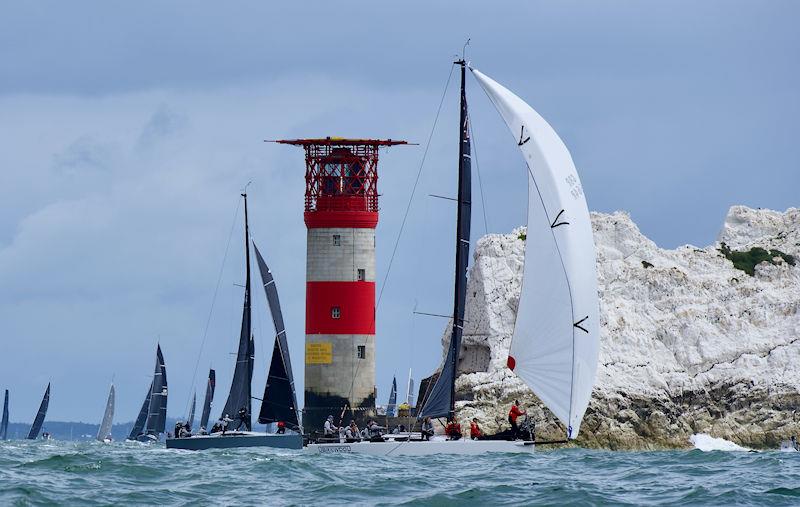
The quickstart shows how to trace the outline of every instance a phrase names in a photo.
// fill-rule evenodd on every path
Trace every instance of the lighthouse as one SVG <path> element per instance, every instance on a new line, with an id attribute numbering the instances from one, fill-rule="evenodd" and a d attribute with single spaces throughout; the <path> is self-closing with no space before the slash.
<path id="1" fill-rule="evenodd" d="M 320 431 L 328 415 L 333 415 L 337 426 L 341 418 L 354 419 L 360 424 L 367 418 L 375 416 L 375 232 L 379 217 L 378 196 L 378 157 L 380 148 L 407 143 L 393 140 L 329 138 L 282 140 L 276 142 L 303 147 L 305 154 L 305 187 L 304 220 L 307 228 L 305 378 L 303 429 L 309 432 Z"/>

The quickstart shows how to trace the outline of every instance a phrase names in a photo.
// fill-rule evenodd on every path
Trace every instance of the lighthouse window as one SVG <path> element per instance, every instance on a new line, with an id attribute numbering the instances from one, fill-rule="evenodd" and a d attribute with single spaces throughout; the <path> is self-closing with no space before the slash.
<path id="1" fill-rule="evenodd" d="M 331 310 L 331 317 L 334 319 L 339 319 L 341 314 L 340 307 L 336 306 L 333 306 Z"/>
<path id="2" fill-rule="evenodd" d="M 341 236 L 336 234 L 334 235 L 333 236 L 333 245 L 336 246 L 340 246 L 341 242 Z"/>
<path id="3" fill-rule="evenodd" d="M 358 269 L 357 272 L 358 281 L 365 281 L 365 269 Z"/>
<path id="4" fill-rule="evenodd" d="M 357 358 L 360 359 L 364 359 L 366 355 L 365 346 L 366 345 L 361 345 L 357 346 Z"/>

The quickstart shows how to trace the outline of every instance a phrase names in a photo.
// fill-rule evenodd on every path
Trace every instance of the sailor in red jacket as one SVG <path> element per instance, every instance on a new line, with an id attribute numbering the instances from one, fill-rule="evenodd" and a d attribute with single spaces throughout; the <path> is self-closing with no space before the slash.
<path id="1" fill-rule="evenodd" d="M 482 433 L 479 427 L 477 418 L 473 418 L 470 424 L 470 436 L 472 440 L 477 440 L 482 438 Z"/>
<path id="2" fill-rule="evenodd" d="M 513 404 L 509 413 L 508 419 L 511 426 L 512 438 L 515 440 L 519 438 L 519 428 L 517 424 L 517 418 L 521 415 L 525 415 L 526 411 L 519 409 L 519 401 L 515 400 Z"/>
<path id="3" fill-rule="evenodd" d="M 458 440 L 462 438 L 461 427 L 459 423 L 458 424 L 454 418 L 449 420 L 445 428 L 445 433 L 449 440 Z"/>

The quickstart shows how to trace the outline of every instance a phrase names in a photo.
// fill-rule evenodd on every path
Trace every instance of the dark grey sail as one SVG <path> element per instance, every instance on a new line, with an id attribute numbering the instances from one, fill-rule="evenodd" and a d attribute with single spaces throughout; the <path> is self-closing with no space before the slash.
<path id="1" fill-rule="evenodd" d="M 187 421 L 190 431 L 191 430 L 194 420 L 196 404 L 196 392 L 193 396 L 192 402 L 189 414 Z"/>
<path id="2" fill-rule="evenodd" d="M 103 418 L 96 437 L 97 441 L 103 441 L 111 437 L 111 433 L 115 404 L 115 389 L 112 383 L 110 390 Z"/>
<path id="3" fill-rule="evenodd" d="M 149 388 L 148 388 L 146 396 L 133 427 L 128 437 L 128 440 L 136 440 L 139 436 L 144 434 L 144 429 L 147 419 L 153 385 L 152 380 Z"/>
<path id="4" fill-rule="evenodd" d="M 454 62 L 461 67 L 461 101 L 459 131 L 459 148 L 456 247 L 454 305 L 451 336 L 447 354 L 438 379 L 426 399 L 423 407 L 418 414 L 419 417 L 454 417 L 455 382 L 464 321 L 468 262 L 469 258 L 471 219 L 471 148 L 469 132 L 469 122 L 465 89 L 465 60 Z"/>
<path id="5" fill-rule="evenodd" d="M 7 389 L 5 390 L 4 403 L 2 417 L 2 421 L 0 421 L 0 440 L 7 440 L 7 432 L 9 421 L 9 392 Z"/>
<path id="6" fill-rule="evenodd" d="M 46 415 L 49 406 L 50 392 L 50 384 L 48 384 L 37 414 L 28 434 L 27 439 L 36 439 L 41 431 Z"/>
<path id="7" fill-rule="evenodd" d="M 241 194 L 244 199 L 245 219 L 245 238 L 246 276 L 243 312 L 236 365 L 229 395 L 223 410 L 223 415 L 227 415 L 234 419 L 242 408 L 246 409 L 245 423 L 246 429 L 251 430 L 251 384 L 253 372 L 254 348 L 251 327 L 251 280 L 247 198 L 246 194 Z"/>
<path id="8" fill-rule="evenodd" d="M 258 421 L 263 424 L 281 421 L 294 428 L 299 428 L 295 388 L 284 323 L 277 290 L 273 276 L 258 249 L 254 244 L 258 266 L 275 329 L 275 338 L 271 362 Z"/>
<path id="9" fill-rule="evenodd" d="M 206 388 L 207 386 L 204 402 L 202 414 L 201 413 L 200 427 L 204 429 L 208 429 L 208 422 L 210 415 L 211 407 L 212 407 L 216 381 L 215 378 L 215 369 L 210 369 Z"/>
<path id="10" fill-rule="evenodd" d="M 397 414 L 397 405 L 396 401 L 397 397 L 397 388 L 396 377 L 393 377 L 393 381 L 392 386 L 390 393 L 389 399 L 386 410 L 386 415 L 389 417 L 395 417 Z"/>
<path id="11" fill-rule="evenodd" d="M 157 347 L 157 356 L 154 371 L 154 376 L 151 389 L 147 420 L 145 428 L 145 433 L 149 435 L 157 435 L 165 432 L 167 397 L 168 393 L 166 371 L 162 352 L 159 344 Z"/>

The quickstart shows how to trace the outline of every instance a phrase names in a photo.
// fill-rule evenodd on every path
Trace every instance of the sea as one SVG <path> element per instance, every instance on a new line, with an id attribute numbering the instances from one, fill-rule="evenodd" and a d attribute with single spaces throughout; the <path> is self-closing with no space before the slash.
<path id="1" fill-rule="evenodd" d="M 571 448 L 544 450 L 525 455 L 493 454 L 478 456 L 393 457 L 381 458 L 359 455 L 316 455 L 300 451 L 271 450 L 266 448 L 195 452 L 168 450 L 163 445 L 58 441 L 0 441 L 0 505 L 423 505 L 428 506 L 509 505 L 800 505 L 800 452 L 751 452 L 730 442 L 702 435 L 693 437 L 694 450 L 631 452 Z"/>

